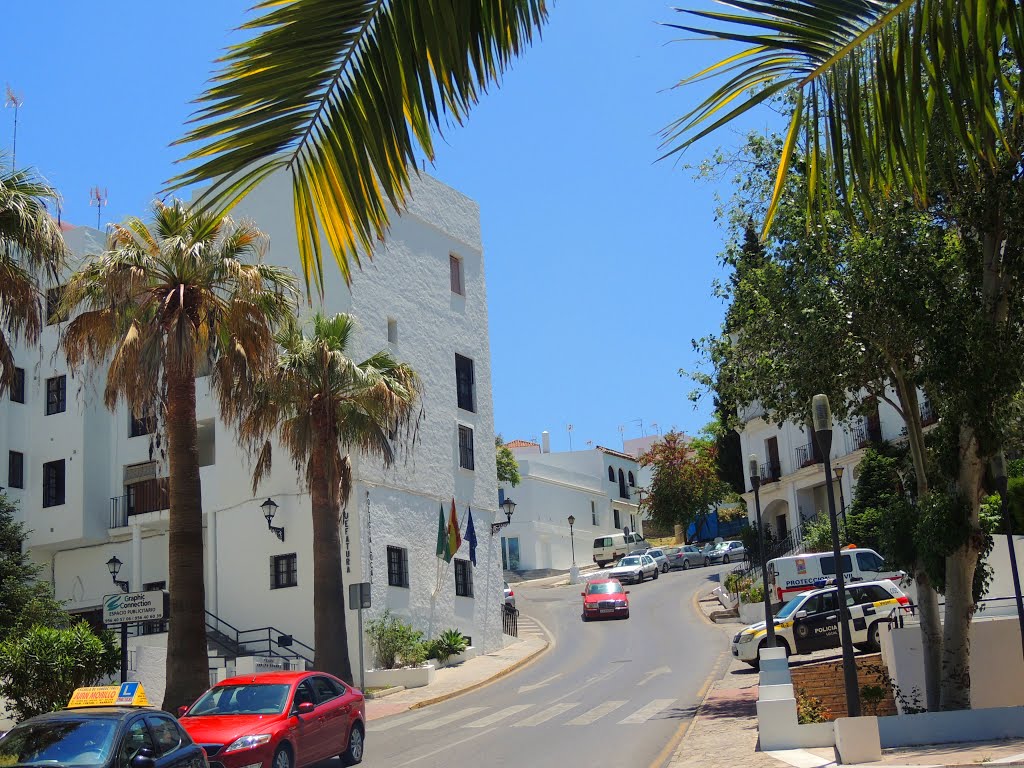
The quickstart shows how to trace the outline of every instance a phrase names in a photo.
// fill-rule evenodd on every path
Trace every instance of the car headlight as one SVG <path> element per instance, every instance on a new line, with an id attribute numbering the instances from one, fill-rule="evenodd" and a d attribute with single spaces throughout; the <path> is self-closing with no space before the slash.
<path id="1" fill-rule="evenodd" d="M 240 737 L 230 744 L 224 751 L 226 753 L 239 751 L 252 748 L 258 746 L 268 743 L 272 737 L 270 734 L 260 734 L 256 735 L 249 735 Z"/>
<path id="2" fill-rule="evenodd" d="M 741 634 L 738 638 L 737 643 L 746 643 L 752 641 L 754 638 L 754 634 L 752 633 L 750 634 Z"/>

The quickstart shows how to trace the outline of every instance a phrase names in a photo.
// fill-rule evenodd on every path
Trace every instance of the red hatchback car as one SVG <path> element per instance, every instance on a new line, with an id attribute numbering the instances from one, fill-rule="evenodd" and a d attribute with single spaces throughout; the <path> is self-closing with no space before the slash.
<path id="1" fill-rule="evenodd" d="M 588 621 L 593 618 L 629 617 L 629 606 L 628 591 L 624 589 L 621 583 L 615 579 L 595 579 L 587 582 L 586 588 L 581 594 L 583 598 L 583 620 Z"/>
<path id="2" fill-rule="evenodd" d="M 229 678 L 215 685 L 180 715 L 180 723 L 194 741 L 206 750 L 211 768 L 299 768 L 339 755 L 343 765 L 354 765 L 362 761 L 365 741 L 365 706 L 363 694 L 333 676 L 318 672 L 273 672 Z"/>

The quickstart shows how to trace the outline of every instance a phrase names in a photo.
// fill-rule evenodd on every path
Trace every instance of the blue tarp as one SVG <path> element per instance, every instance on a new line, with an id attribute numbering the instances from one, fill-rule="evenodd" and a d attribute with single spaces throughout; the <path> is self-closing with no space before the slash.
<path id="1" fill-rule="evenodd" d="M 709 541 L 719 537 L 726 538 L 738 535 L 749 523 L 745 516 L 729 521 L 719 522 L 717 510 L 703 518 L 700 522 L 700 530 L 698 534 L 697 523 L 691 523 L 687 530 L 686 541 Z"/>

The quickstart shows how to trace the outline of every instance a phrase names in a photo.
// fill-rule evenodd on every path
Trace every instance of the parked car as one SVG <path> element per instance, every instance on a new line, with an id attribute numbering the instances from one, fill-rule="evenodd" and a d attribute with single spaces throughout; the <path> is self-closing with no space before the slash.
<path id="1" fill-rule="evenodd" d="M 657 564 L 661 573 L 669 571 L 668 560 L 662 549 L 658 548 L 651 548 L 646 550 L 644 554 L 650 556 Z"/>
<path id="2" fill-rule="evenodd" d="M 331 675 L 320 672 L 281 671 L 228 678 L 209 689 L 190 707 L 182 708 L 179 721 L 195 742 L 203 747 L 211 762 L 211 768 L 240 768 L 259 765 L 269 768 L 299 768 L 340 755 L 343 765 L 354 765 L 362 761 L 365 744 L 365 706 L 363 693 Z"/>
<path id="3" fill-rule="evenodd" d="M 583 620 L 588 621 L 593 618 L 629 618 L 629 606 L 628 591 L 624 589 L 621 583 L 615 579 L 595 579 L 588 582 L 584 590 L 581 594 L 583 598 Z"/>
<path id="4" fill-rule="evenodd" d="M 514 608 L 516 605 L 516 601 L 513 589 L 512 589 L 508 581 L 504 581 L 504 601 L 506 605 Z"/>
<path id="5" fill-rule="evenodd" d="M 841 645 L 837 605 L 837 589 L 833 586 L 804 592 L 785 605 L 774 618 L 775 631 L 778 644 L 785 648 L 787 656 L 804 654 Z M 845 588 L 851 633 L 854 645 L 860 650 L 877 651 L 879 647 L 880 625 L 890 611 L 898 605 L 906 605 L 910 600 L 897 585 L 889 580 L 851 584 Z M 732 655 L 759 669 L 759 651 L 766 643 L 766 622 L 759 622 L 743 629 L 732 638 Z"/>
<path id="6" fill-rule="evenodd" d="M 669 569 L 681 569 L 685 570 L 695 566 L 700 566 L 704 564 L 704 556 L 701 548 L 694 545 L 687 545 L 680 547 L 676 547 L 664 548 L 663 551 L 667 557 Z"/>
<path id="7" fill-rule="evenodd" d="M 739 541 L 725 541 L 720 543 L 713 549 L 705 555 L 705 565 L 720 563 L 727 564 L 731 562 L 742 561 L 746 554 L 746 549 L 744 544 Z"/>
<path id="8" fill-rule="evenodd" d="M 660 573 L 657 563 L 649 556 L 645 554 L 624 556 L 616 566 L 610 569 L 606 575 L 610 578 L 617 579 L 621 582 L 632 582 L 641 583 L 648 577 L 657 579 Z"/>
<path id="9" fill-rule="evenodd" d="M 601 569 L 625 555 L 633 553 L 638 550 L 645 552 L 649 545 L 640 534 L 632 532 L 627 535 L 621 531 L 596 537 L 593 544 L 593 560 Z"/>
<path id="10" fill-rule="evenodd" d="M 769 561 L 769 588 L 772 601 L 778 603 L 786 602 L 798 594 L 819 585 L 822 580 L 835 576 L 835 561 L 832 552 L 826 552 L 776 558 Z M 876 551 L 865 548 L 848 548 L 842 551 L 841 557 L 844 573 L 850 581 L 873 581 L 883 579 L 901 581 L 906 573 L 888 566 Z"/>

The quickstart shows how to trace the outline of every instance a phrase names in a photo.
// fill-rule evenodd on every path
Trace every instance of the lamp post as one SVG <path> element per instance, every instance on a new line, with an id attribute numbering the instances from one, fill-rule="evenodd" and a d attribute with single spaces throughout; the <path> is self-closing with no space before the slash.
<path id="1" fill-rule="evenodd" d="M 845 468 L 842 466 L 837 466 L 834 470 L 835 476 L 839 484 L 840 502 L 840 506 L 843 523 L 843 528 L 844 536 L 848 537 L 847 520 L 844 494 L 842 482 L 842 478 Z"/>
<path id="2" fill-rule="evenodd" d="M 761 514 L 761 509 L 759 497 L 759 491 L 761 480 L 757 455 L 751 454 L 749 458 L 748 467 L 749 476 L 755 498 L 755 505 L 759 547 L 762 575 L 763 599 L 765 612 L 766 634 L 766 648 L 776 648 L 776 639 L 773 614 L 771 608 L 767 569 L 767 555 L 764 538 L 764 531 Z"/>
<path id="3" fill-rule="evenodd" d="M 505 497 L 505 498 L 501 505 L 506 515 L 506 521 L 493 523 L 491 525 L 491 532 L 493 536 L 498 531 L 510 524 L 511 517 L 517 504 L 509 497 Z"/>
<path id="4" fill-rule="evenodd" d="M 272 521 L 278 508 L 278 504 L 271 498 L 268 498 L 261 506 L 268 525 L 268 529 L 276 535 L 281 542 L 285 541 L 285 531 L 283 527 L 277 527 L 272 525 Z"/>
<path id="5" fill-rule="evenodd" d="M 813 428 L 824 466 L 830 520 L 837 593 L 839 625 L 842 649 L 844 679 L 847 704 L 847 716 L 852 717 L 860 716 L 860 697 L 850 627 L 847 618 L 845 579 L 840 549 L 837 516 L 836 512 L 830 455 L 833 437 L 831 412 L 827 396 L 823 394 L 813 396 L 812 407 Z"/>
<path id="6" fill-rule="evenodd" d="M 128 624 L 121 621 L 120 628 L 120 680 L 122 683 L 127 682 L 128 662 L 127 637 Z M 114 584 L 127 594 L 130 590 L 128 581 L 117 580 L 117 576 L 121 567 L 122 563 L 115 554 L 106 563 Z"/>
<path id="7" fill-rule="evenodd" d="M 1001 512 L 1008 545 L 1017 611 L 1021 633 L 1022 653 L 1024 653 L 1024 601 L 1022 597 L 1020 579 L 1011 529 L 1009 511 L 1008 478 L 1004 454 L 1001 452 L 991 459 L 991 468 L 1001 500 Z"/>
<path id="8" fill-rule="evenodd" d="M 572 556 L 572 563 L 575 567 L 576 564 L 574 550 L 574 542 L 573 527 L 575 522 L 575 518 L 573 515 L 569 515 L 567 520 L 570 528 L 570 537 Z"/>

